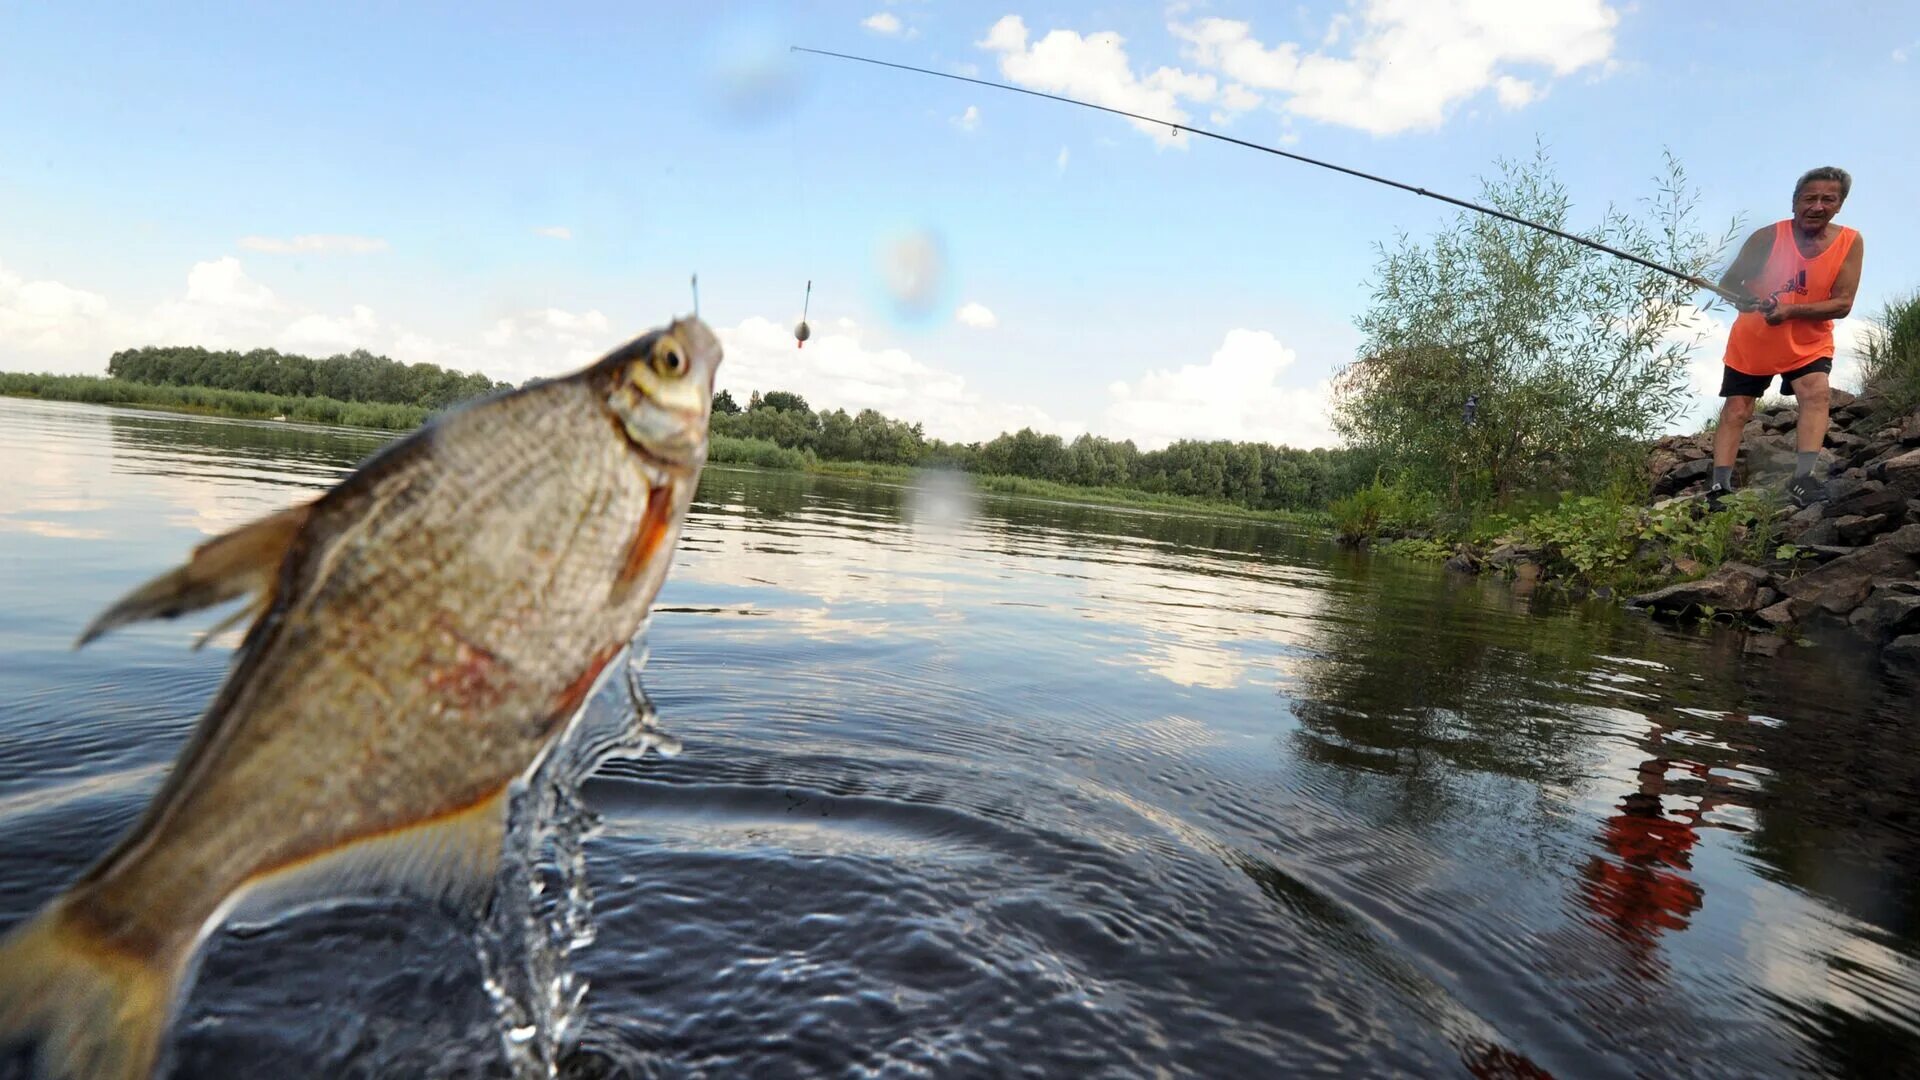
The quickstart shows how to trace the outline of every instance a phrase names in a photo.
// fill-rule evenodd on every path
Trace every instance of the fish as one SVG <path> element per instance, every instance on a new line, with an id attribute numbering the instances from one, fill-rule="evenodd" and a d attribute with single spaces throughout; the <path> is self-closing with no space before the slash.
<path id="1" fill-rule="evenodd" d="M 34 1042 L 41 1075 L 128 1080 L 150 1076 L 163 1064 L 166 1032 L 192 980 L 204 940 L 234 911 L 274 911 L 347 895 L 398 892 L 476 913 L 485 909 L 500 865 L 510 787 L 531 774 L 640 628 L 669 568 L 706 457 L 710 404 L 722 347 L 707 325 L 690 316 L 638 336 L 586 368 L 455 408 L 377 453 L 321 496 L 233 530 L 194 549 L 187 563 L 131 591 L 86 627 L 75 647 L 138 620 L 173 617 L 248 595 L 250 623 L 225 679 L 139 821 L 69 887 L 0 939 L 0 1044 Z"/>

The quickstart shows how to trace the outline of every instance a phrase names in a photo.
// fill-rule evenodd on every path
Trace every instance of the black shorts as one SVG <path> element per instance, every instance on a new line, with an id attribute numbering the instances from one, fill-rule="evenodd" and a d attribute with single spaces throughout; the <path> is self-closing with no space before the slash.
<path id="1" fill-rule="evenodd" d="M 1719 396 L 1726 397 L 1746 397 L 1759 398 L 1766 394 L 1774 375 L 1751 375 L 1723 365 L 1723 381 Z M 1831 373 L 1833 366 L 1832 357 L 1824 357 L 1779 375 L 1783 392 L 1793 394 L 1792 383 L 1800 377 L 1814 372 Z"/>

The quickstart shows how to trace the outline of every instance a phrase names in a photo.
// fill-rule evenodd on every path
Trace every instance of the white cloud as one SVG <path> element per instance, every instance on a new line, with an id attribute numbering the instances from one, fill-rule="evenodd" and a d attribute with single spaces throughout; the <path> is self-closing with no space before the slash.
<path id="1" fill-rule="evenodd" d="M 1056 169 L 1057 173 L 1064 174 L 1068 166 L 1070 159 L 1070 151 L 1067 146 L 1062 145 L 1056 158 Z"/>
<path id="2" fill-rule="evenodd" d="M 1328 410 L 1331 386 L 1325 381 L 1310 387 L 1281 386 L 1280 376 L 1295 363 L 1296 355 L 1270 332 L 1233 328 L 1205 365 L 1188 364 L 1175 371 L 1151 371 L 1131 382 L 1115 382 L 1109 387 L 1111 402 L 1106 412 L 1106 433 L 1115 438 L 1132 438 L 1145 449 L 1155 449 L 1182 438 L 1260 441 L 1305 448 L 1337 444 Z"/>
<path id="3" fill-rule="evenodd" d="M 1896 63 L 1906 63 L 1910 57 L 1909 47 L 1904 46 L 1893 49 L 1891 53 L 1892 60 Z M 1915 45 L 1920 45 L 1920 42 L 1916 42 Z"/>
<path id="4" fill-rule="evenodd" d="M 382 238 L 340 234 L 310 234 L 284 238 L 257 236 L 244 237 L 238 242 L 242 249 L 274 254 L 320 254 L 324 253 L 363 254 L 380 252 L 388 249 L 388 242 Z"/>
<path id="5" fill-rule="evenodd" d="M 1510 76 L 1502 75 L 1495 80 L 1495 88 L 1498 102 L 1507 109 L 1519 109 L 1536 100 L 1539 95 L 1539 89 L 1531 82 Z"/>
<path id="6" fill-rule="evenodd" d="M 719 371 L 718 384 L 744 404 L 751 392 L 781 389 L 801 393 L 814 409 L 875 409 L 887 416 L 922 423 L 929 437 L 974 442 L 1024 427 L 1071 436 L 1083 429 L 1076 423 L 1058 420 L 1033 407 L 991 401 L 967 387 L 963 376 L 916 361 L 905 349 L 869 346 L 859 325 L 841 318 L 830 329 L 819 326 L 804 347 L 797 349 L 789 327 L 761 317 L 750 317 L 735 327 L 718 329 L 726 358 Z"/>
<path id="7" fill-rule="evenodd" d="M 272 338 L 284 315 L 284 306 L 270 288 L 248 277 L 238 257 L 227 256 L 194 264 L 188 273 L 184 297 L 162 301 L 145 316 L 109 317 L 107 329 L 115 347 L 154 344 L 200 345 L 211 348 L 252 347 Z"/>
<path id="8" fill-rule="evenodd" d="M 969 105 L 962 114 L 951 119 L 953 124 L 965 132 L 972 133 L 978 129 L 980 122 L 980 111 L 976 105 Z"/>
<path id="9" fill-rule="evenodd" d="M 1619 13 L 1604 0 L 1569 0 L 1551 5 L 1525 0 L 1364 0 L 1358 27 L 1337 21 L 1317 51 L 1307 51 L 1293 41 L 1264 46 L 1246 22 L 1212 17 L 1169 25 L 1189 60 L 1251 88 L 1287 95 L 1283 108 L 1292 114 L 1382 135 L 1440 127 L 1453 106 L 1491 88 L 1503 106 L 1517 109 L 1541 96 L 1541 85 L 1511 73 L 1522 66 L 1561 77 L 1589 67 L 1605 71 L 1610 63 Z M 1346 56 L 1327 51 L 1346 41 Z"/>
<path id="10" fill-rule="evenodd" d="M 380 325 L 372 310 L 364 305 L 355 305 L 349 315 L 336 317 L 315 313 L 296 318 L 279 336 L 278 343 L 281 348 L 310 355 L 331 355 L 367 347 L 375 342 Z"/>
<path id="11" fill-rule="evenodd" d="M 531 377 L 558 374 L 591 363 L 620 342 L 609 319 L 598 310 L 575 312 L 549 307 L 500 318 L 481 337 L 482 352 L 475 361 L 489 373 L 516 383 Z"/>
<path id="12" fill-rule="evenodd" d="M 271 290 L 247 277 L 237 257 L 228 256 L 195 264 L 189 272 L 187 282 L 186 303 L 247 311 L 268 310 L 278 307 L 278 301 Z"/>
<path id="13" fill-rule="evenodd" d="M 0 345 L 33 352 L 67 353 L 88 347 L 109 315 L 108 303 L 105 296 L 49 280 L 28 281 L 0 266 Z"/>
<path id="14" fill-rule="evenodd" d="M 967 302 L 956 311 L 956 321 L 963 325 L 978 329 L 992 329 L 998 326 L 998 319 L 996 314 L 984 305 L 977 302 Z"/>
<path id="15" fill-rule="evenodd" d="M 561 225 L 534 228 L 534 234 L 544 237 L 562 240 L 570 240 L 574 237 L 570 227 Z"/>
<path id="16" fill-rule="evenodd" d="M 876 13 L 861 21 L 861 26 L 872 32 L 885 36 L 898 36 L 904 27 L 900 19 L 890 12 L 881 11 Z"/>
<path id="17" fill-rule="evenodd" d="M 172 344 L 241 349 L 270 346 L 313 355 L 327 355 L 362 348 L 406 362 L 432 362 L 464 371 L 479 370 L 517 382 L 534 375 L 557 374 L 595 360 L 624 336 L 601 312 L 540 308 L 508 315 L 464 342 L 447 342 L 384 321 L 366 304 L 356 304 L 340 314 L 290 303 L 247 274 L 238 257 L 228 256 L 195 263 L 186 274 L 183 291 L 144 310 L 116 307 L 106 296 L 54 281 L 29 281 L 0 265 L 0 354 L 10 367 L 99 374 L 113 350 L 144 345 Z"/>
<path id="18" fill-rule="evenodd" d="M 1216 78 L 1164 66 L 1144 76 L 1135 74 L 1124 48 L 1125 39 L 1116 33 L 1100 32 L 1085 36 L 1066 30 L 1053 30 L 1029 46 L 1029 31 L 1019 15 L 1007 15 L 994 24 L 977 46 L 999 54 L 1000 71 L 1007 79 L 1020 86 L 1073 97 L 1168 122 L 1164 124 L 1130 121 L 1162 146 L 1185 146 L 1191 139 L 1166 125 L 1187 123 L 1190 114 L 1178 104 L 1183 99 L 1208 104 L 1220 96 Z"/>

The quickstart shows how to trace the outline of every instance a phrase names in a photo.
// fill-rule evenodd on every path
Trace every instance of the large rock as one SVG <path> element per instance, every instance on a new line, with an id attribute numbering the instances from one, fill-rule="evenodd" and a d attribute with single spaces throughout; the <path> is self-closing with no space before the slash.
<path id="1" fill-rule="evenodd" d="M 1711 607 L 1718 611 L 1749 613 L 1760 610 L 1763 589 L 1771 579 L 1767 572 L 1745 564 L 1727 563 L 1707 577 L 1696 581 L 1677 583 L 1634 598 L 1630 603 L 1663 612 L 1682 613 L 1694 608 Z"/>
<path id="2" fill-rule="evenodd" d="M 1853 393 L 1837 388 L 1830 389 L 1829 409 L 1830 413 L 1848 410 L 1855 404 L 1858 399 Z"/>
<path id="3" fill-rule="evenodd" d="M 1920 595 L 1909 589 L 1909 581 L 1877 584 L 1869 599 L 1849 615 L 1848 624 L 1856 630 L 1877 639 L 1893 635 L 1920 632 Z"/>
<path id="4" fill-rule="evenodd" d="M 1788 599 L 1770 605 L 1759 610 L 1756 616 L 1759 620 L 1775 627 L 1786 627 L 1796 622 L 1806 614 L 1808 609 L 1804 602 Z"/>
<path id="5" fill-rule="evenodd" d="M 1762 417 L 1762 425 L 1767 431 L 1780 432 L 1795 428 L 1797 421 L 1797 409 L 1790 407 L 1786 407 L 1776 410 L 1771 410 Z"/>
<path id="6" fill-rule="evenodd" d="M 1683 463 L 1672 468 L 1654 483 L 1654 494 L 1658 496 L 1671 495 L 1699 481 L 1710 478 L 1714 466 L 1710 457 L 1704 457 Z"/>
<path id="7" fill-rule="evenodd" d="M 1887 514 L 1881 513 L 1868 516 L 1848 515 L 1833 519 L 1832 524 L 1841 544 L 1856 546 L 1862 545 L 1879 533 L 1898 523 Z"/>
<path id="8" fill-rule="evenodd" d="M 1902 443 L 1910 446 L 1920 443 L 1920 409 L 1902 420 L 1899 430 L 1899 438 Z"/>
<path id="9" fill-rule="evenodd" d="M 1783 536 L 1790 542 L 1803 547 L 1830 546 L 1839 543 L 1839 533 L 1836 519 L 1823 519 L 1820 515 L 1820 506 L 1806 508 L 1817 516 L 1812 524 L 1801 524 L 1797 513 L 1783 529 Z"/>
<path id="10" fill-rule="evenodd" d="M 1896 521 L 1904 519 L 1909 495 L 1887 483 L 1871 480 L 1851 481 L 1844 479 L 1832 483 L 1824 512 L 1827 517 L 1836 518 L 1853 515 L 1868 517 L 1881 514 L 1890 515 Z M 1846 495 L 1835 495 L 1833 489 L 1845 484 L 1849 486 Z"/>
<path id="11" fill-rule="evenodd" d="M 1833 615 L 1844 616 L 1865 601 L 1877 580 L 1912 577 L 1920 567 L 1920 524 L 1911 524 L 1885 536 L 1872 546 L 1835 559 L 1786 583 L 1783 590 L 1787 595 Z"/>
<path id="12" fill-rule="evenodd" d="M 1860 455 L 1869 446 L 1869 439 L 1852 434 L 1838 428 L 1833 428 L 1827 433 L 1824 445 L 1833 450 L 1838 457 L 1851 460 Z"/>
<path id="13" fill-rule="evenodd" d="M 1889 459 L 1881 466 L 1887 486 L 1903 493 L 1906 498 L 1920 498 L 1920 449 L 1915 449 Z"/>
<path id="14" fill-rule="evenodd" d="M 1920 634 L 1908 634 L 1895 639 L 1884 648 L 1881 655 L 1883 663 L 1906 670 L 1920 670 Z"/>

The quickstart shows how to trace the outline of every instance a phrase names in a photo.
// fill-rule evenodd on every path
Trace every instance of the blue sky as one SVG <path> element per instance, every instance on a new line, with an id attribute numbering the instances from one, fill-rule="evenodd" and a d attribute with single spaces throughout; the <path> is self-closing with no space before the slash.
<path id="1" fill-rule="evenodd" d="M 1857 177 L 1844 217 L 1869 240 L 1862 313 L 1920 285 L 1919 171 L 1920 13 L 1905 3 L 1870 2 L 1814 13 L 1803 4 L 1361 0 L 1352 4 L 993 5 L 867 2 L 859 4 L 528 7 L 524 5 L 5 6 L 0 20 L 0 369 L 99 371 L 112 348 L 159 342 L 331 352 L 356 346 L 513 379 L 564 370 L 690 307 L 688 275 L 700 273 L 701 311 L 728 343 L 723 387 L 800 390 L 818 406 L 877 407 L 950 438 L 978 438 L 1018 425 L 1141 439 L 1217 435 L 1305 445 L 1328 443 L 1324 380 L 1353 354 L 1375 244 L 1432 230 L 1450 215 L 1440 204 L 1214 142 L 1177 146 L 1110 116 L 972 86 L 784 53 L 794 42 L 1096 97 L 1470 197 L 1495 160 L 1547 144 L 1583 223 L 1644 194 L 1670 148 L 1704 190 L 1703 219 L 1761 224 L 1784 216 L 1793 177 L 1812 164 L 1840 163 Z M 811 278 L 815 338 L 801 351 L 788 336 Z M 1718 361 L 1710 322 L 1701 383 Z"/>

